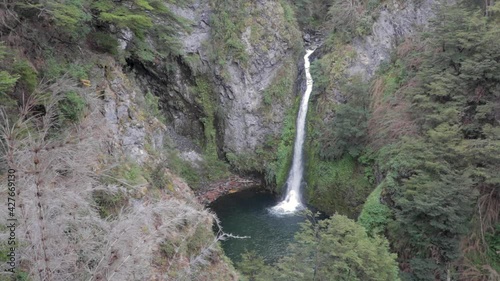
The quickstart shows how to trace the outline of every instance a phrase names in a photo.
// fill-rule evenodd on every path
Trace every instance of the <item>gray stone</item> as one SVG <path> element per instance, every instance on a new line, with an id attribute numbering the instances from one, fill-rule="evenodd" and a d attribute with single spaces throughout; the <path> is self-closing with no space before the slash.
<path id="1" fill-rule="evenodd" d="M 211 56 L 208 40 L 211 32 L 210 19 L 212 11 L 206 0 L 195 0 L 193 4 L 183 7 L 171 6 L 173 12 L 192 20 L 192 33 L 180 35 L 184 53 L 189 54 L 190 62 L 186 63 L 177 61 L 173 72 L 166 72 L 163 65 L 147 65 L 145 75 L 139 76 L 142 86 L 151 90 L 160 97 L 161 108 L 166 112 L 167 119 L 177 133 L 200 142 L 204 140 L 204 129 L 201 119 L 206 116 L 199 103 L 193 80 L 193 73 L 203 73 L 215 86 L 217 108 L 220 112 L 217 127 L 219 135 L 218 146 L 224 151 L 238 154 L 247 153 L 254 153 L 256 148 L 264 143 L 268 135 L 278 136 L 281 132 L 283 122 L 267 122 L 262 112 L 264 90 L 269 87 L 285 60 L 294 54 L 292 47 L 296 42 L 290 42 L 290 31 L 295 27 L 289 26 L 278 32 L 275 27 L 289 25 L 283 18 L 276 16 L 275 12 L 282 10 L 279 1 L 254 1 L 250 4 L 262 14 L 262 20 L 267 22 L 261 26 L 269 39 L 256 41 L 252 39 L 252 28 L 246 28 L 240 38 L 248 55 L 248 62 L 244 65 L 234 62 L 223 67 L 204 58 Z M 273 108 L 273 121 L 282 121 L 286 110 L 293 105 L 294 93 L 290 93 L 285 99 L 284 105 Z M 293 37 L 298 43 L 303 41 L 297 29 Z"/>
<path id="2" fill-rule="evenodd" d="M 438 1 L 432 0 L 417 1 L 405 1 L 405 6 L 390 10 L 381 10 L 379 16 L 372 27 L 372 35 L 362 38 L 356 38 L 353 43 L 357 56 L 349 67 L 347 71 L 349 75 L 360 75 L 366 80 L 372 77 L 375 71 L 381 63 L 389 58 L 391 50 L 407 36 L 412 34 L 419 28 L 428 24 L 428 20 L 434 15 L 433 11 L 433 7 Z"/>

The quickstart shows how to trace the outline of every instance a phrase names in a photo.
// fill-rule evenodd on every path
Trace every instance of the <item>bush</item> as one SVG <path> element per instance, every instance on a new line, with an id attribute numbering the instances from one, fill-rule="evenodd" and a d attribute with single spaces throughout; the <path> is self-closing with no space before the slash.
<path id="1" fill-rule="evenodd" d="M 500 223 L 497 223 L 492 233 L 487 234 L 486 237 L 486 243 L 489 247 L 488 246 L 487 254 L 490 260 L 491 260 L 491 264 L 495 269 L 498 272 L 500 272 Z"/>
<path id="2" fill-rule="evenodd" d="M 156 96 L 149 91 L 148 91 L 144 97 L 145 97 L 145 105 L 147 110 L 152 116 L 156 118 L 163 123 L 166 124 L 166 119 L 159 107 L 160 99 L 160 98 Z"/>
<path id="3" fill-rule="evenodd" d="M 240 38 L 245 26 L 244 19 L 246 16 L 246 10 L 243 6 L 245 1 L 211 0 L 211 7 L 217 7 L 211 17 L 212 30 L 211 39 L 212 37 L 213 53 L 214 59 L 218 64 L 223 65 L 226 61 L 236 61 L 245 64 L 249 60 L 245 47 Z"/>
<path id="4" fill-rule="evenodd" d="M 0 94 L 4 94 L 10 91 L 16 83 L 19 78 L 19 75 L 13 75 L 7 71 L 5 70 L 0 70 Z M 7 54 L 7 52 L 5 47 L 1 42 L 0 45 L 0 61 L 2 64 L 2 66 L 6 64 L 4 59 Z"/>
<path id="5" fill-rule="evenodd" d="M 361 206 L 371 190 L 371 185 L 362 168 L 363 168 L 355 159 L 350 156 L 345 156 L 339 160 L 333 161 L 329 161 L 319 160 L 313 156 L 308 161 L 307 171 L 308 193 L 308 202 L 323 211 L 329 214 L 336 212 L 354 217 L 359 214 Z"/>
<path id="6" fill-rule="evenodd" d="M 59 102 L 59 110 L 63 118 L 63 122 L 68 121 L 74 123 L 78 122 L 82 115 L 86 105 L 85 100 L 77 93 L 72 91 L 66 94 L 64 99 Z"/>
<path id="7" fill-rule="evenodd" d="M 334 31 L 341 37 L 344 42 L 350 42 L 353 37 L 370 35 L 373 22 L 372 8 L 374 10 L 378 5 L 378 0 L 372 0 L 351 1 L 341 0 L 335 0 L 334 2 L 328 10 L 329 24 L 334 27 Z"/>
<path id="8" fill-rule="evenodd" d="M 22 86 L 25 91 L 29 93 L 32 93 L 35 89 L 38 83 L 38 79 L 36 70 L 31 66 L 27 60 L 22 60 L 13 64 L 12 68 L 14 73 L 15 73 L 19 76 L 18 85 Z"/>
<path id="9" fill-rule="evenodd" d="M 127 206 L 129 201 L 127 195 L 120 191 L 115 192 L 111 192 L 104 190 L 98 190 L 93 192 L 92 196 L 96 204 L 99 214 L 103 218 L 116 218 L 119 214 L 122 208 Z"/>
<path id="10" fill-rule="evenodd" d="M 168 167 L 176 174 L 182 177 L 186 182 L 190 188 L 194 189 L 198 189 L 201 183 L 201 179 L 200 172 L 195 168 L 188 162 L 179 157 L 176 152 L 171 152 L 167 161 L 168 163 Z"/>
<path id="11" fill-rule="evenodd" d="M 42 75 L 45 80 L 57 80 L 62 76 L 67 75 L 72 78 L 77 80 L 82 79 L 87 79 L 89 76 L 91 70 L 94 65 L 92 61 L 84 63 L 78 62 L 71 62 L 67 60 L 62 59 L 58 57 L 53 54 L 54 51 L 48 51 L 45 55 L 45 65 L 42 71 Z"/>
<path id="12" fill-rule="evenodd" d="M 107 32 L 103 32 L 97 31 L 99 32 L 94 32 L 89 34 L 88 36 L 90 44 L 91 47 L 95 50 L 99 52 L 112 54 L 113 55 L 117 55 L 118 53 L 118 48 L 119 44 L 117 39 L 109 33 Z"/>
<path id="13" fill-rule="evenodd" d="M 165 171 L 165 167 L 163 164 L 159 164 L 154 168 L 149 177 L 151 183 L 153 188 L 162 189 L 163 189 L 169 185 L 170 181 L 169 177 L 166 175 Z"/>
<path id="14" fill-rule="evenodd" d="M 204 247 L 205 247 L 207 243 L 213 235 L 213 234 L 209 228 L 199 225 L 195 230 L 192 236 L 188 238 L 187 245 L 187 255 L 192 256 L 197 253 Z"/>
<path id="15" fill-rule="evenodd" d="M 359 224 L 363 226 L 366 230 L 369 235 L 380 234 L 384 232 L 387 223 L 390 217 L 391 213 L 389 207 L 385 205 L 380 202 L 380 198 L 382 190 L 382 185 L 379 185 L 368 197 L 364 205 L 361 213 L 358 219 Z"/>
<path id="16" fill-rule="evenodd" d="M 18 76 L 14 76 L 10 74 L 6 71 L 0 71 L 0 93 L 3 94 L 4 94 L 10 91 L 16 83 L 19 77 Z"/>

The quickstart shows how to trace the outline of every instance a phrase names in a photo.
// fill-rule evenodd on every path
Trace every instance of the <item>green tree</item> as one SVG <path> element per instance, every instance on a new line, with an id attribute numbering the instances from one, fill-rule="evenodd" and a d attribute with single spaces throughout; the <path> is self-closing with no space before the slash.
<path id="1" fill-rule="evenodd" d="M 347 102 L 339 104 L 335 107 L 335 118 L 326 124 L 326 128 L 320 132 L 319 142 L 320 148 L 320 156 L 324 159 L 338 159 L 347 154 L 355 157 L 359 156 L 366 142 L 367 126 L 367 122 L 369 117 L 368 94 L 368 88 L 366 83 L 364 83 L 359 79 L 355 79 L 352 83 L 348 83 L 342 86 L 342 92 L 346 96 Z"/>
<path id="2" fill-rule="evenodd" d="M 493 6 L 487 18 L 484 12 L 467 4 L 471 1 L 463 1 L 453 5 L 443 5 L 432 24 L 432 33 L 424 34 L 426 48 L 412 55 L 409 60 L 418 57 L 420 61 L 409 84 L 394 91 L 401 91 L 411 104 L 411 117 L 419 129 L 419 137 L 399 139 L 399 143 L 380 149 L 378 163 L 386 175 L 383 194 L 396 220 L 389 224 L 387 229 L 394 249 L 400 253 L 401 262 L 407 268 L 405 278 L 409 280 L 442 280 L 457 279 L 464 271 L 463 267 L 458 266 L 462 257 L 474 252 L 487 251 L 484 239 L 476 238 L 494 231 L 494 224 L 499 221 L 498 207 L 500 202 L 495 198 L 500 191 L 500 178 L 498 174 L 500 147 L 500 131 L 499 127 L 500 99 L 500 52 L 497 47 L 500 43 L 500 22 L 495 10 L 499 5 Z M 479 261 L 465 267 L 486 268 L 499 268 L 491 261 Z M 460 248 L 463 241 L 471 241 L 471 247 Z"/>
<path id="3" fill-rule="evenodd" d="M 295 240 L 290 246 L 288 255 L 284 257 L 276 264 L 263 269 L 257 274 L 252 275 L 253 280 L 281 280 L 285 281 L 295 280 L 299 281 L 346 280 L 354 281 L 359 280 L 368 281 L 372 280 L 385 281 L 394 281 L 399 280 L 396 260 L 396 255 L 389 253 L 387 240 L 377 235 L 369 237 L 364 228 L 352 220 L 342 215 L 335 215 L 327 219 L 319 221 L 313 216 L 303 224 L 300 232 L 295 236 Z M 254 263 L 253 267 L 247 266 L 243 268 L 263 268 Z"/>
<path id="4" fill-rule="evenodd" d="M 242 261 L 236 264 L 237 269 L 250 281 L 254 281 L 258 280 L 260 274 L 261 276 L 266 267 L 264 260 L 261 256 L 258 256 L 256 252 L 253 251 L 242 254 Z"/>

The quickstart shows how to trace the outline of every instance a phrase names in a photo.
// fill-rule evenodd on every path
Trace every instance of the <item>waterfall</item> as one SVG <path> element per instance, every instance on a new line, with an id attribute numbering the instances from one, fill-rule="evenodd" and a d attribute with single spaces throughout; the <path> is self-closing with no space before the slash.
<path id="1" fill-rule="evenodd" d="M 304 59 L 304 63 L 307 87 L 301 101 L 296 123 L 296 135 L 295 140 L 292 166 L 289 172 L 288 178 L 286 183 L 287 187 L 285 199 L 279 203 L 279 204 L 272 208 L 273 211 L 279 213 L 291 213 L 304 208 L 301 197 L 300 188 L 303 177 L 303 145 L 305 137 L 305 124 L 308 107 L 309 98 L 312 90 L 313 82 L 310 72 L 310 64 L 309 57 L 315 50 L 307 50 Z"/>

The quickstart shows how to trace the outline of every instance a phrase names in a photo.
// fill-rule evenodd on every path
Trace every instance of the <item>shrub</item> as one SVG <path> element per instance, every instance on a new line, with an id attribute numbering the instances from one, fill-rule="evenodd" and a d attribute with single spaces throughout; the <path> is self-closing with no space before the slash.
<path id="1" fill-rule="evenodd" d="M 59 109 L 64 120 L 74 123 L 78 121 L 81 117 L 86 105 L 85 100 L 77 93 L 72 91 L 68 92 L 64 99 L 59 102 Z"/>
<path id="2" fill-rule="evenodd" d="M 97 209 L 101 218 L 116 218 L 120 212 L 122 208 L 127 207 L 129 200 L 127 195 L 120 191 L 114 192 L 110 192 L 106 190 L 98 190 L 93 192 L 92 196 L 96 204 Z"/>
<path id="3" fill-rule="evenodd" d="M 0 93 L 3 94 L 9 92 L 16 83 L 16 82 L 19 78 L 19 76 L 14 76 L 10 74 L 6 71 L 0 71 Z"/>
<path id="4" fill-rule="evenodd" d="M 19 75 L 13 75 L 7 71 L 5 70 L 0 70 L 0 94 L 4 94 L 10 91 L 16 83 L 19 78 Z M 7 54 L 7 51 L 5 46 L 1 43 L 0 44 L 0 62 L 2 63 L 2 67 L 5 63 L 4 59 Z"/>
<path id="5" fill-rule="evenodd" d="M 159 100 L 160 98 L 156 96 L 149 91 L 148 91 L 144 97 L 145 97 L 145 103 L 147 111 L 153 116 L 155 117 L 163 123 L 165 124 L 166 123 L 166 119 L 164 115 L 162 113 L 159 107 Z"/>
<path id="6" fill-rule="evenodd" d="M 17 74 L 19 76 L 18 85 L 22 86 L 25 91 L 30 94 L 34 91 L 38 83 L 37 73 L 33 67 L 31 66 L 27 60 L 21 60 L 19 61 L 14 63 L 12 67 L 13 72 Z"/>
<path id="7" fill-rule="evenodd" d="M 376 234 L 380 234 L 384 232 L 387 223 L 391 214 L 389 207 L 385 205 L 380 202 L 380 198 L 382 190 L 382 185 L 379 185 L 368 197 L 364 205 L 361 213 L 358 219 L 359 224 L 363 226 L 369 235 Z"/>
<path id="8" fill-rule="evenodd" d="M 171 152 L 167 161 L 168 163 L 168 167 L 176 174 L 181 176 L 188 184 L 192 189 L 196 189 L 200 187 L 201 180 L 200 172 L 195 168 L 188 162 L 179 157 L 176 152 Z"/>
<path id="9" fill-rule="evenodd" d="M 118 53 L 118 48 L 119 44 L 116 38 L 113 36 L 108 32 L 103 32 L 99 31 L 97 32 L 93 32 L 88 35 L 90 46 L 95 50 L 99 52 L 112 54 L 113 55 L 117 55 Z"/>
<path id="10" fill-rule="evenodd" d="M 158 164 L 153 170 L 150 175 L 149 178 L 151 183 L 154 188 L 160 189 L 164 189 L 171 183 L 170 178 L 166 175 L 165 171 L 165 167 L 166 168 L 164 164 Z"/>
<path id="11" fill-rule="evenodd" d="M 307 176 L 307 182 L 309 183 L 308 192 L 308 201 L 315 206 L 329 214 L 336 212 L 353 217 L 361 212 L 360 207 L 371 190 L 371 185 L 364 172 L 361 166 L 355 159 L 350 156 L 345 156 L 337 161 L 329 161 L 319 160 L 313 156 L 308 159 Z"/>

